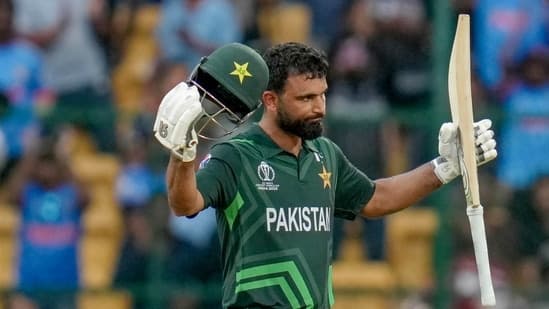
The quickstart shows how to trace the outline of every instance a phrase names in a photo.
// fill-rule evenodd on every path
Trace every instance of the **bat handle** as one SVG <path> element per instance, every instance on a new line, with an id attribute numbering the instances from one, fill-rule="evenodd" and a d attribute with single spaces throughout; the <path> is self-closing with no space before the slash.
<path id="1" fill-rule="evenodd" d="M 467 214 L 469 219 L 473 243 L 476 262 L 478 271 L 482 305 L 487 306 L 495 306 L 496 302 L 494 291 L 491 278 L 490 268 L 484 222 L 483 217 L 483 207 L 479 205 L 467 207 Z"/>

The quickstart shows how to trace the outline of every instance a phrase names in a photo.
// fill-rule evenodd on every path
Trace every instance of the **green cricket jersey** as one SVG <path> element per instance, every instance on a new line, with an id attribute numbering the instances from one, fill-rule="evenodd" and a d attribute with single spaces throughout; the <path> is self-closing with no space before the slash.
<path id="1" fill-rule="evenodd" d="M 232 139 L 214 146 L 197 174 L 197 184 L 206 204 L 216 208 L 219 235 L 221 240 L 223 268 L 223 306 L 230 308 L 329 308 L 333 303 L 333 294 L 331 284 L 332 236 L 334 216 L 353 219 L 373 194 L 375 184 L 348 161 L 339 148 L 330 140 L 322 137 L 305 142 L 298 158 L 284 151 L 273 142 L 256 123 L 250 128 Z"/>

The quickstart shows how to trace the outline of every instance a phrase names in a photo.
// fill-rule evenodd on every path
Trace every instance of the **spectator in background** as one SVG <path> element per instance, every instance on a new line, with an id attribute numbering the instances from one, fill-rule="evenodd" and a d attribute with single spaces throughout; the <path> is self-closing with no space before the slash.
<path id="1" fill-rule="evenodd" d="M 503 102 L 504 117 L 502 125 L 501 144 L 501 158 L 498 162 L 497 176 L 500 182 L 512 190 L 529 188 L 540 175 L 549 173 L 549 162 L 546 157 L 549 149 L 549 49 L 545 47 L 532 50 L 520 65 L 518 78 L 510 89 L 508 96 Z M 524 149 L 528 149 L 529 155 L 524 155 Z"/>
<path id="2" fill-rule="evenodd" d="M 538 177 L 530 188 L 517 191 L 509 204 L 511 215 L 514 219 L 517 229 L 517 245 L 518 257 L 515 261 L 518 278 L 518 286 L 523 288 L 528 287 L 545 286 L 549 285 L 549 208 L 549 174 L 545 174 Z"/>
<path id="3" fill-rule="evenodd" d="M 25 152 L 26 145 L 30 143 L 37 131 L 39 124 L 35 113 L 40 107 L 41 103 L 47 104 L 49 97 L 41 78 L 43 63 L 38 50 L 16 36 L 13 20 L 15 12 L 13 0 L 0 0 L 0 100 L 2 108 L 0 115 L 0 180 L 4 180 L 11 169 Z"/>
<path id="4" fill-rule="evenodd" d="M 144 91 L 154 71 L 154 67 L 158 58 L 159 50 L 155 36 L 156 28 L 160 19 L 161 4 L 147 0 L 120 0 L 113 4 L 109 33 L 103 40 L 111 60 L 112 70 L 111 74 L 113 91 L 118 113 L 117 121 L 118 129 L 126 129 L 140 111 Z"/>
<path id="5" fill-rule="evenodd" d="M 215 209 L 210 208 L 192 219 L 184 217 L 177 217 L 171 213 L 169 220 L 169 257 L 166 262 L 166 272 L 168 280 L 180 284 L 183 288 L 180 294 L 174 296 L 171 302 L 171 308 L 219 308 L 221 301 L 221 265 L 219 243 L 217 233 Z"/>
<path id="6" fill-rule="evenodd" d="M 157 179 L 148 166 L 147 157 L 147 151 L 146 142 L 143 136 L 133 133 L 130 137 L 122 138 L 121 152 L 122 167 L 117 179 L 116 186 L 117 197 L 119 204 L 126 208 L 139 208 L 147 205 L 154 195 L 163 190 L 163 178 Z"/>
<path id="7" fill-rule="evenodd" d="M 373 177 L 381 177 L 382 171 L 377 167 L 381 166 L 381 156 L 379 144 L 379 125 L 371 125 L 383 115 L 376 112 L 382 110 L 385 103 L 381 97 L 378 89 L 379 83 L 377 79 L 378 59 L 371 46 L 371 41 L 375 35 L 375 26 L 369 0 L 353 0 L 346 9 L 344 30 L 333 43 L 329 55 L 332 64 L 330 68 L 330 91 L 329 96 L 332 103 L 330 107 L 328 137 L 338 140 L 341 147 L 353 164 Z M 364 218 L 362 224 L 365 255 L 369 260 L 381 260 L 385 258 L 385 218 L 373 220 Z M 341 244 L 345 235 L 345 221 L 338 218 L 334 219 L 334 257 L 338 258 Z M 357 139 L 363 142 L 357 144 Z"/>
<path id="8" fill-rule="evenodd" d="M 382 131 L 382 155 L 385 159 L 384 174 L 390 175 L 404 171 L 426 160 L 428 156 L 426 142 L 429 137 L 430 124 L 428 116 L 431 91 L 430 40 L 428 24 L 426 17 L 426 8 L 423 2 L 419 0 L 371 0 L 371 9 L 376 23 L 376 34 L 372 41 L 372 47 L 376 54 L 379 61 L 378 79 L 380 92 L 388 104 L 390 117 L 385 118 Z"/>
<path id="9" fill-rule="evenodd" d="M 496 99 L 500 98 L 497 94 L 498 90 L 505 87 L 506 77 L 506 71 L 515 66 L 518 60 L 523 59 L 534 46 L 547 45 L 549 41 L 547 19 L 547 13 L 549 9 L 549 4 L 543 0 L 479 0 L 473 8 L 472 31 L 473 36 L 472 41 L 474 61 L 476 65 L 475 69 L 482 84 L 491 91 L 492 95 L 496 95 Z"/>
<path id="10" fill-rule="evenodd" d="M 261 0 L 257 2 L 257 12 L 256 19 L 258 34 L 258 39 L 254 44 L 258 50 L 263 50 L 273 45 L 286 42 L 311 42 L 312 14 L 310 7 L 305 4 L 293 1 L 275 0 Z"/>
<path id="11" fill-rule="evenodd" d="M 379 68 L 380 87 L 389 104 L 397 108 L 410 108 L 416 106 L 425 106 L 428 101 L 430 86 L 430 67 L 429 56 L 430 39 L 426 17 L 426 9 L 421 0 L 371 0 L 371 9 L 376 25 L 376 35 L 371 41 L 380 63 Z"/>
<path id="12" fill-rule="evenodd" d="M 154 196 L 158 193 L 161 185 L 163 186 L 163 179 L 155 176 L 147 165 L 147 150 L 144 139 L 136 133 L 129 137 L 120 139 L 123 143 L 119 148 L 122 152 L 121 156 L 123 164 L 116 182 L 116 194 L 118 203 L 122 208 L 125 229 L 123 243 L 114 280 L 114 285 L 123 288 L 131 288 L 137 286 L 145 286 L 149 278 L 149 266 L 151 259 L 151 253 L 153 245 L 153 231 L 147 214 L 151 207 Z M 143 308 L 146 301 L 141 293 L 133 293 L 134 308 Z"/>
<path id="13" fill-rule="evenodd" d="M 343 30 L 332 43 L 329 55 L 332 65 L 330 69 L 330 81 L 331 79 L 330 95 L 340 95 L 358 103 L 367 103 L 378 96 L 378 84 L 376 77 L 379 64 L 375 54 L 372 49 L 371 41 L 375 33 L 375 26 L 369 4 L 370 0 L 354 0 L 350 4 L 346 11 Z"/>
<path id="14" fill-rule="evenodd" d="M 29 298 L 41 308 L 68 308 L 75 306 L 75 293 L 79 285 L 79 247 L 81 232 L 81 214 L 88 202 L 88 196 L 84 188 L 80 186 L 73 176 L 66 157 L 56 151 L 56 145 L 49 139 L 44 139 L 31 150 L 19 164 L 9 180 L 6 191 L 9 203 L 20 207 L 21 217 L 19 244 L 17 287 L 23 298 Z"/>
<path id="15" fill-rule="evenodd" d="M 8 173 L 8 168 L 6 168 L 6 164 L 8 160 L 9 146 L 8 148 L 6 137 L 3 131 L 5 130 L 0 130 L 0 181 L 3 181 L 5 177 Z M 3 119 L 10 107 L 9 99 L 5 94 L 0 92 L 0 119 L 4 120 Z M 12 163 L 8 165 L 13 165 Z"/>
<path id="16" fill-rule="evenodd" d="M 16 6 L 16 23 L 17 31 L 23 36 L 40 47 L 44 56 L 45 65 L 44 70 L 45 82 L 57 95 L 56 103 L 45 119 L 45 125 L 48 130 L 56 130 L 62 124 L 69 123 L 83 127 L 92 133 L 100 151 L 111 151 L 115 150 L 114 125 L 115 114 L 111 100 L 110 87 L 105 55 L 101 49 L 96 36 L 96 25 L 102 22 L 95 8 L 101 0 L 53 0 L 45 1 L 23 0 L 15 0 Z"/>
<path id="17" fill-rule="evenodd" d="M 256 40 L 260 39 L 257 21 L 257 17 L 258 9 L 261 4 L 261 0 L 231 0 L 234 4 L 235 9 L 238 14 L 240 20 L 242 35 L 242 42 L 250 44 L 255 47 L 257 44 Z"/>
<path id="18" fill-rule="evenodd" d="M 111 69 L 119 63 L 125 56 L 125 50 L 127 45 L 132 39 L 132 35 L 137 31 L 141 31 L 139 23 L 140 16 L 140 11 L 144 8 L 157 6 L 163 0 L 94 0 L 90 2 L 89 11 L 89 16 L 93 21 L 95 33 L 97 40 L 105 54 L 109 68 Z"/>
<path id="19" fill-rule="evenodd" d="M 166 278 L 179 284 L 183 285 L 183 291 L 171 299 L 171 307 L 175 309 L 180 308 L 219 308 L 221 301 L 221 296 L 219 292 L 221 288 L 221 274 L 220 245 L 217 233 L 216 212 L 210 208 L 191 219 L 186 217 L 179 217 L 170 212 L 168 225 L 169 245 L 169 256 L 166 263 Z M 198 147 L 198 154 L 206 153 L 210 143 Z M 197 167 L 200 168 L 209 161 L 208 154 Z M 196 287 L 194 289 L 188 288 L 192 286 Z"/>
<path id="20" fill-rule="evenodd" d="M 300 2 L 304 2 L 311 8 L 312 14 L 312 32 L 313 42 L 318 46 L 324 50 L 329 50 L 329 44 L 334 41 L 337 35 L 343 30 L 339 21 L 343 20 L 346 13 L 346 9 L 354 1 L 350 0 L 326 1 L 327 0 L 300 0 Z"/>
<path id="21" fill-rule="evenodd" d="M 189 71 L 199 62 L 200 58 L 210 53 L 218 47 L 226 43 L 240 41 L 242 37 L 241 24 L 233 3 L 227 0 L 165 0 L 162 5 L 162 16 L 157 31 L 157 36 L 163 59 L 184 64 Z"/>
<path id="22" fill-rule="evenodd" d="M 525 189 L 515 191 L 511 199 L 507 200 L 503 207 L 497 207 L 508 211 L 508 219 L 503 224 L 497 234 L 490 237 L 492 215 L 485 213 L 487 228 L 488 243 L 491 243 L 490 254 L 492 277 L 496 291 L 498 308 L 546 308 L 549 304 L 544 296 L 549 285 L 549 176 L 545 174 L 537 178 L 531 186 Z M 454 273 L 454 288 L 457 293 L 455 299 L 457 308 L 480 308 L 478 290 L 473 283 L 477 279 L 476 268 L 473 255 L 471 251 L 468 255 L 458 259 L 458 267 Z M 468 241 L 470 244 L 470 232 L 468 232 Z M 505 265 L 501 265 L 500 261 L 506 261 Z"/>
<path id="23" fill-rule="evenodd" d="M 156 179 L 147 165 L 146 158 L 146 148 L 142 139 L 138 138 L 132 138 L 122 145 L 122 154 L 121 156 L 123 164 L 116 181 L 116 196 L 119 204 L 123 209 L 124 219 L 126 230 L 125 234 L 126 236 L 117 274 L 115 281 L 123 283 L 140 282 L 145 283 L 146 277 L 148 257 L 151 245 L 151 229 L 148 225 L 146 218 L 146 209 L 150 204 L 154 196 L 158 191 L 158 187 L 162 180 Z"/>

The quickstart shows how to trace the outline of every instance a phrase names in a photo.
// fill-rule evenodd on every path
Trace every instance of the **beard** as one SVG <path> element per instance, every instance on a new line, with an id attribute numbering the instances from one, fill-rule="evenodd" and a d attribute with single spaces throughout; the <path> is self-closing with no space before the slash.
<path id="1" fill-rule="evenodd" d="M 279 109 L 277 115 L 277 123 L 280 128 L 286 132 L 296 135 L 305 140 L 309 140 L 314 139 L 321 136 L 323 130 L 323 126 L 321 121 L 310 121 L 302 119 L 300 120 L 293 120 L 283 109 Z"/>

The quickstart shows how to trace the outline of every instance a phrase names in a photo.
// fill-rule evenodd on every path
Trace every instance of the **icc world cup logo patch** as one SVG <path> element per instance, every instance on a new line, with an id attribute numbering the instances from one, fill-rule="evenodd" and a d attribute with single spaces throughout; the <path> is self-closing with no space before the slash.
<path id="1" fill-rule="evenodd" d="M 265 162 L 266 161 L 261 161 L 257 168 L 257 174 L 262 183 L 256 184 L 257 189 L 260 190 L 274 191 L 278 190 L 279 185 L 274 183 L 275 176 L 275 172 L 272 166 Z"/>
<path id="2" fill-rule="evenodd" d="M 273 168 L 265 162 L 263 160 L 258 167 L 257 169 L 258 177 L 263 181 L 273 181 L 275 177 L 275 173 Z"/>

